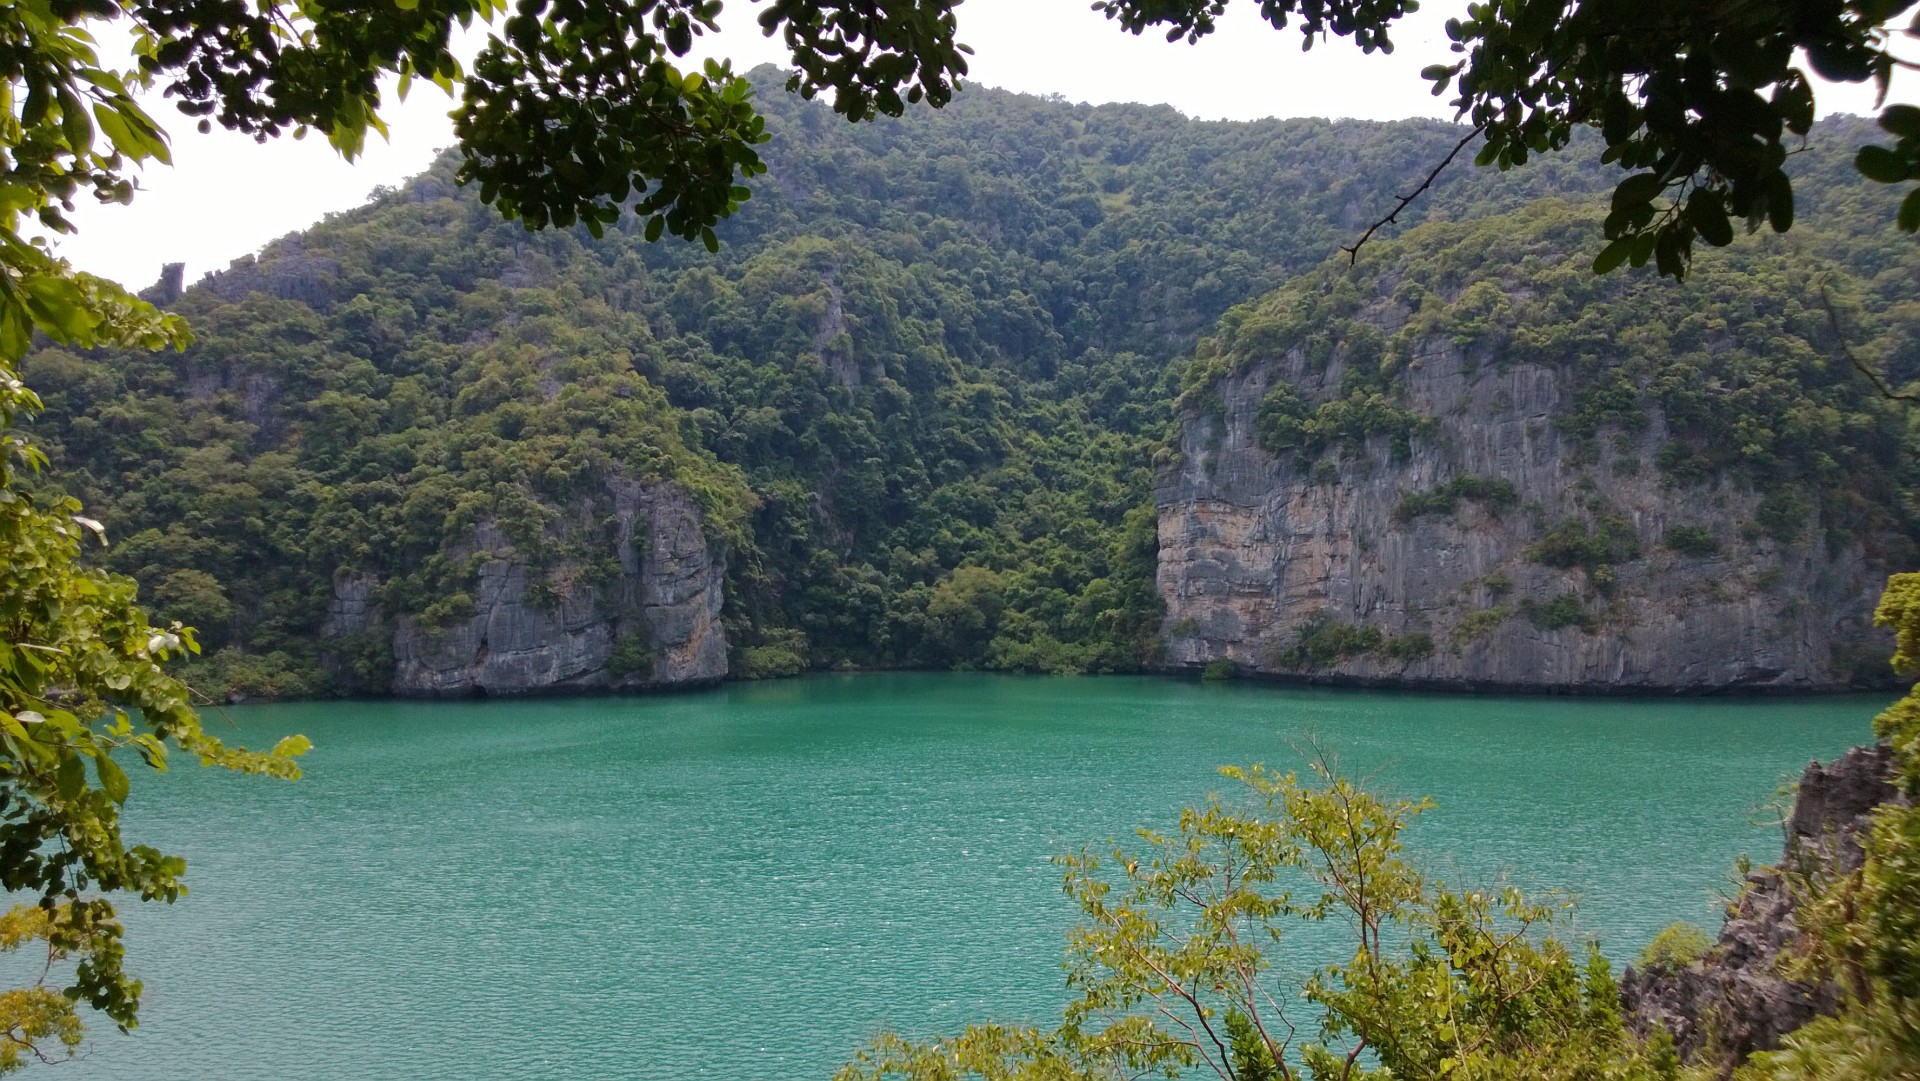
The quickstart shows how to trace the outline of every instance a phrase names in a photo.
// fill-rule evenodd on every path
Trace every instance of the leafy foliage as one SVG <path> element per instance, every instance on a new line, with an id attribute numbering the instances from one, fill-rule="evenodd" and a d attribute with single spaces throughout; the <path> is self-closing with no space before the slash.
<path id="1" fill-rule="evenodd" d="M 1573 626 L 1589 632 L 1598 625 L 1598 618 L 1586 609 L 1584 600 L 1578 592 L 1568 591 L 1559 594 L 1544 602 L 1528 598 L 1522 600 L 1519 607 L 1520 613 L 1536 626 L 1550 631 Z"/>
<path id="2" fill-rule="evenodd" d="M 1459 476 L 1428 492 L 1407 493 L 1395 508 L 1395 519 L 1406 522 L 1424 515 L 1452 515 L 1462 500 L 1480 501 L 1491 513 L 1497 514 L 1511 509 L 1518 504 L 1518 492 L 1509 480 L 1495 477 Z"/>
<path id="3" fill-rule="evenodd" d="M 155 628 L 135 603 L 136 583 L 83 564 L 82 543 L 104 543 L 104 531 L 72 498 L 37 494 L 21 482 L 20 470 L 37 471 L 46 460 L 15 426 L 40 409 L 40 401 L 0 363 L 0 854 L 0 888 L 29 898 L 0 919 L 0 949 L 44 942 L 48 964 L 35 984 L 0 994 L 0 1072 L 60 1053 L 47 1047 L 50 1040 L 70 1050 L 80 1038 L 76 1007 L 83 1002 L 125 1029 L 135 1025 L 140 986 L 122 970 L 122 932 L 110 894 L 171 901 L 183 894 L 184 861 L 122 839 L 120 810 L 131 792 L 124 760 L 135 755 L 155 770 L 167 768 L 170 746 L 221 768 L 290 778 L 299 775 L 294 760 L 308 744 L 291 736 L 267 754 L 229 748 L 203 730 L 184 686 L 161 667 L 170 657 L 198 650 L 192 631 L 177 623 Z M 111 340 L 119 328 L 104 318 L 92 333 Z"/>
<path id="4" fill-rule="evenodd" d="M 1456 86 L 1459 113 L 1486 136 L 1477 162 L 1505 169 L 1566 145 L 1579 125 L 1598 127 L 1607 145 L 1606 160 L 1632 173 L 1615 187 L 1604 232 L 1609 241 L 1592 263 L 1597 271 L 1653 261 L 1662 274 L 1682 279 L 1688 272 L 1696 239 L 1719 248 L 1733 242 L 1735 221 L 1784 233 L 1795 221 L 1794 186 L 1786 167 L 1793 141 L 1811 131 L 1815 114 L 1813 86 L 1795 59 L 1802 53 L 1821 77 L 1842 82 L 1874 81 L 1884 93 L 1897 61 L 1891 23 L 1912 6 L 1911 0 L 1862 0 L 1814 6 L 1788 0 L 1742 4 L 1736 9 L 1632 0 L 1592 3 L 1555 0 L 1518 6 L 1481 5 L 1447 24 L 1459 62 L 1427 68 L 1437 94 Z M 1875 180 L 1897 182 L 1907 178 L 1901 153 L 1874 147 L 1862 151 L 1862 171 Z M 1920 121 L 1894 105 L 1882 117 L 1889 131 L 1904 131 Z M 1920 21 L 1905 32 L 1920 38 Z M 1912 231 L 1903 210 L 1898 224 Z"/>
<path id="5" fill-rule="evenodd" d="M 1682 921 L 1670 925 L 1658 933 L 1643 950 L 1638 959 L 1638 968 L 1672 970 L 1685 967 L 1706 956 L 1715 943 L 1705 930 L 1693 924 Z"/>
<path id="6" fill-rule="evenodd" d="M 1221 682 L 1228 681 L 1238 678 L 1240 671 L 1238 663 L 1228 658 L 1219 658 L 1206 665 L 1202 672 L 1201 678 L 1205 682 Z"/>
<path id="7" fill-rule="evenodd" d="M 1495 605 L 1468 613 L 1455 628 L 1453 635 L 1453 644 L 1457 648 L 1480 640 L 1515 614 L 1515 609 L 1507 605 Z"/>
<path id="8" fill-rule="evenodd" d="M 1602 513 L 1591 523 L 1575 519 L 1561 522 L 1548 530 L 1527 549 L 1528 558 L 1544 565 L 1562 568 L 1581 567 L 1591 572 L 1607 565 L 1628 562 L 1638 557 L 1640 551 L 1637 533 L 1630 521 L 1618 514 Z"/>
<path id="9" fill-rule="evenodd" d="M 1291 641 L 1274 651 L 1271 661 L 1280 667 L 1296 671 L 1311 671 L 1329 667 L 1349 658 L 1370 655 L 1394 661 L 1409 662 L 1427 657 L 1433 650 L 1432 637 L 1422 631 L 1390 636 L 1378 627 L 1347 624 L 1325 610 L 1312 613 L 1297 627 Z"/>
<path id="10" fill-rule="evenodd" d="M 1670 549 L 1683 555 L 1701 557 L 1713 555 L 1719 550 L 1719 542 L 1711 529 L 1705 526 L 1683 523 L 1677 523 L 1667 527 L 1663 535 L 1663 543 Z"/>
<path id="11" fill-rule="evenodd" d="M 133 188 L 124 171 L 143 162 L 169 159 L 164 135 L 132 98 L 142 84 L 134 74 L 106 70 L 70 7 L 29 4 L 0 12 L 0 83 L 10 104 L 0 125 L 8 165 L 0 173 L 0 887 L 26 899 L 0 918 L 0 949 L 44 948 L 46 961 L 35 982 L 0 994 L 0 1073 L 70 1052 L 80 1041 L 82 1004 L 126 1029 L 136 1024 L 140 985 L 127 974 L 113 895 L 173 901 L 183 893 L 184 861 L 123 839 L 120 810 L 131 794 L 125 760 L 136 755 L 151 768 L 165 769 L 171 747 L 222 768 L 292 777 L 305 742 L 293 737 L 265 755 L 229 748 L 203 731 L 184 687 L 161 667 L 169 658 L 198 649 L 192 632 L 178 623 L 156 628 L 135 603 L 136 583 L 83 563 L 82 544 L 104 540 L 104 529 L 72 498 L 40 490 L 28 480 L 48 459 L 19 427 L 41 411 L 42 401 L 18 379 L 19 363 L 34 336 L 73 347 L 185 345 L 185 325 L 108 282 L 78 272 L 20 234 L 25 216 L 51 232 L 69 231 L 70 200 L 83 189 L 106 201 L 126 201 Z M 182 578 L 171 585 L 194 606 L 214 600 L 203 580 Z"/>
<path id="12" fill-rule="evenodd" d="M 839 1074 L 840 1081 L 996 1079 L 1027 1081 L 1177 1074 L 1194 1067 L 1221 1077 L 1327 1081 L 1398 1077 L 1675 1077 L 1677 1062 L 1665 1040 L 1643 1044 L 1625 1031 L 1608 965 L 1593 948 L 1582 959 L 1558 938 L 1559 906 L 1527 899 L 1516 889 L 1462 890 L 1434 881 L 1406 859 L 1401 833 L 1430 803 L 1379 799 L 1320 762 L 1309 781 L 1255 767 L 1222 771 L 1244 787 L 1245 807 L 1228 806 L 1218 795 L 1181 813 L 1176 832 L 1139 831 L 1140 850 L 1063 856 L 1066 890 L 1083 917 L 1069 937 L 1067 984 L 1075 996 L 1055 1030 L 976 1024 L 952 1039 L 915 1043 L 890 1034 L 878 1039 Z M 1277 955 L 1299 936 L 1331 932 L 1345 929 L 1345 958 L 1302 973 L 1284 970 Z"/>

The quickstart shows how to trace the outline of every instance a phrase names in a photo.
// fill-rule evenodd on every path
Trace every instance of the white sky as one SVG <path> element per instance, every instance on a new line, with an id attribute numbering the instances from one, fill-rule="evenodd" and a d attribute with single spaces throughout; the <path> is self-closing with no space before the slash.
<path id="1" fill-rule="evenodd" d="M 1233 4 L 1216 34 L 1195 46 L 1127 34 L 1091 10 L 1086 0 L 968 0 L 958 8 L 960 39 L 975 48 L 970 82 L 1039 94 L 1058 93 L 1073 101 L 1168 103 L 1189 115 L 1208 119 L 1313 116 L 1386 120 L 1415 116 L 1451 118 L 1442 98 L 1433 98 L 1417 73 L 1424 65 L 1449 60 L 1443 22 L 1465 6 L 1458 0 L 1435 0 L 1396 29 L 1394 54 L 1365 56 L 1341 39 L 1300 52 L 1298 31 L 1276 32 L 1260 20 L 1251 1 Z M 81 268 L 139 288 L 155 280 L 162 262 L 186 262 L 188 283 L 330 213 L 356 207 L 376 186 L 396 184 L 427 167 L 436 150 L 451 143 L 450 100 L 428 85 L 387 111 L 392 141 L 373 140 L 359 162 L 343 163 L 318 136 L 299 142 L 286 138 L 264 145 L 219 129 L 203 137 L 165 101 L 148 103 L 156 118 L 173 133 L 173 167 L 153 167 L 142 178 L 142 189 L 130 207 L 81 205 L 78 234 L 61 240 L 59 251 Z M 762 37 L 745 0 L 733 0 L 722 19 L 723 35 L 706 38 L 700 47 L 733 59 L 737 71 L 785 59 L 778 41 Z M 1870 89 L 1823 86 L 1817 95 L 1822 113 L 1873 111 Z M 1905 71 L 1894 98 L 1914 100 L 1917 80 Z"/>

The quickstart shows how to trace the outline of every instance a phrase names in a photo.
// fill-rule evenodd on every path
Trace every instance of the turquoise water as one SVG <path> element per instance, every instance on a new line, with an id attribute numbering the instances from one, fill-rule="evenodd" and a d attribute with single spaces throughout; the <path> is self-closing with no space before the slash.
<path id="1" fill-rule="evenodd" d="M 224 735 L 258 746 L 296 730 L 315 739 L 306 780 L 288 785 L 191 769 L 137 780 L 132 830 L 189 860 L 191 898 L 132 912 L 129 968 L 147 982 L 143 1028 L 126 1037 L 99 1025 L 86 1060 L 44 1075 L 120 1081 L 314 1081 L 657 1078 L 824 1081 L 861 1041 L 885 1026 L 924 1036 L 974 1018 L 1046 1022 L 1063 1002 L 1059 965 L 1070 912 L 1050 856 L 1155 824 L 1222 784 L 1213 769 L 1226 762 L 1296 763 L 1300 737 L 1310 732 L 1377 788 L 1439 800 L 1411 837 L 1418 854 L 1449 876 L 1567 887 L 1581 896 L 1580 927 L 1624 959 L 1675 918 L 1708 923 L 1734 857 L 1774 855 L 1779 835 L 1752 820 L 1781 779 L 1862 739 L 1879 700 L 1645 701 L 1442 697 L 1103 678 L 863 674 L 805 679 L 665 697 L 442 704 L 330 703 L 239 708 L 208 719 Z"/>

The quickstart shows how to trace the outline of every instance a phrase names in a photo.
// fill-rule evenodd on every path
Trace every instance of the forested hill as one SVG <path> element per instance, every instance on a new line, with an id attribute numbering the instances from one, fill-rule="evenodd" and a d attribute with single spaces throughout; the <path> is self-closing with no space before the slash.
<path id="1" fill-rule="evenodd" d="M 1133 669 L 1156 658 L 1164 607 L 1155 590 L 1154 453 L 1174 441 L 1175 403 L 1197 343 L 1229 311 L 1328 261 L 1454 145 L 1460 132 L 1442 123 L 1193 122 L 1164 107 L 1081 105 L 971 88 L 945 110 L 855 126 L 780 90 L 777 72 L 755 72 L 773 138 L 753 200 L 721 230 L 721 252 L 615 233 L 526 233 L 451 185 L 448 163 L 202 282 L 175 303 L 199 336 L 188 354 L 39 352 L 25 370 L 49 406 L 39 426 L 57 479 L 109 524 L 113 566 L 137 576 L 157 614 L 201 626 L 210 657 L 193 676 L 206 688 L 255 696 L 384 690 L 435 641 L 483 615 L 507 579 L 581 650 L 612 634 L 611 684 L 664 680 L 658 629 L 607 607 L 635 604 L 633 540 L 634 503 L 670 489 L 689 500 L 725 567 L 723 624 L 733 676 L 758 677 L 823 666 L 982 666 L 1049 671 Z M 1850 171 L 1857 130 L 1827 123 L 1800 162 L 1802 231 L 1776 246 L 1825 274 L 1858 353 L 1904 379 L 1920 374 L 1911 241 L 1891 236 L 1889 201 Z M 1609 178 L 1571 154 L 1507 173 L 1457 168 L 1403 218 L 1486 219 L 1552 196 L 1593 197 Z M 661 604 L 703 642 L 697 573 L 661 550 L 686 587 Z M 1598 232 L 1575 214 L 1552 242 L 1584 251 Z M 1611 292 L 1620 327 L 1666 314 Z M 1905 529 L 1905 490 L 1873 494 Z M 1838 407 L 1886 428 L 1875 404 L 1849 398 Z M 488 560 L 508 548 L 519 553 L 510 574 Z"/>

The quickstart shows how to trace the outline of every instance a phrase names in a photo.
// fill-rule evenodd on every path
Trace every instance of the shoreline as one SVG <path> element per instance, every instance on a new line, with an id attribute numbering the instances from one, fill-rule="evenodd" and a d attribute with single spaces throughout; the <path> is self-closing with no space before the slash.
<path id="1" fill-rule="evenodd" d="M 1061 673 L 910 667 L 857 667 L 818 669 L 767 679 L 721 679 L 625 688 L 578 686 L 557 686 L 528 692 L 490 693 L 483 690 L 454 694 L 367 694 L 273 698 L 229 698 L 200 704 L 197 709 L 327 702 L 418 703 L 524 702 L 563 699 L 639 698 L 693 695 L 752 685 L 774 686 L 797 681 L 868 676 L 903 675 L 931 676 L 964 675 L 1035 679 L 1100 679 L 1123 678 L 1225 686 L 1240 684 L 1266 688 L 1418 695 L 1454 698 L 1643 700 L 1655 703 L 1679 700 L 1776 701 L 1797 699 L 1824 700 L 1853 696 L 1900 695 L 1901 687 L 1891 681 L 1883 686 L 1782 687 L 1748 684 L 1713 687 L 1660 688 L 1641 685 L 1616 686 L 1579 684 L 1544 687 L 1536 684 L 1407 679 L 1397 680 L 1327 674 L 1244 672 L 1229 679 L 1206 680 L 1198 667 L 1164 666 L 1129 672 Z"/>

